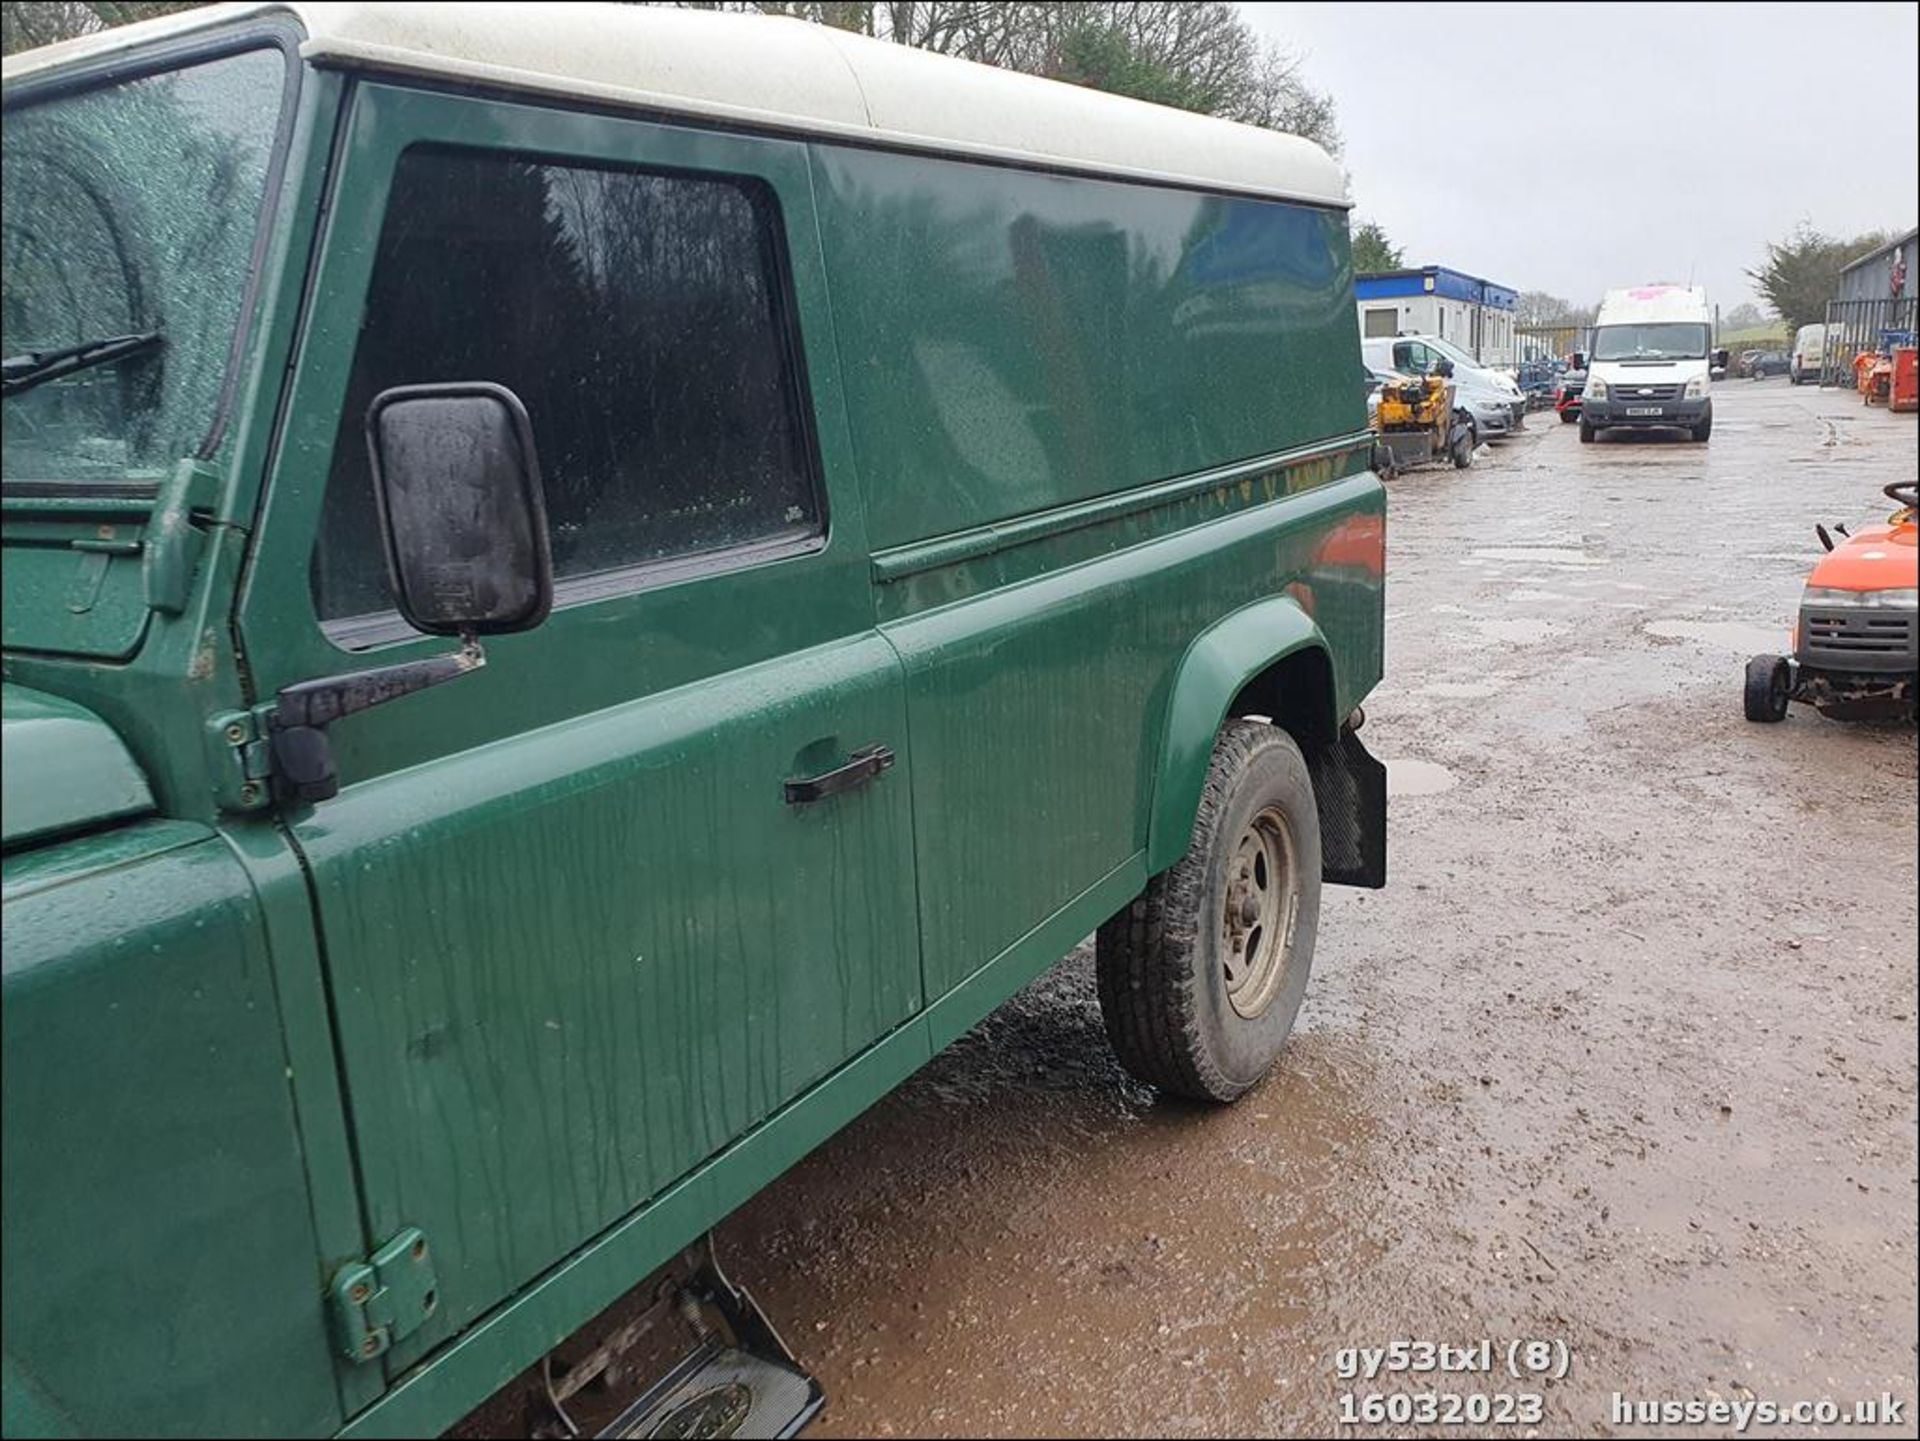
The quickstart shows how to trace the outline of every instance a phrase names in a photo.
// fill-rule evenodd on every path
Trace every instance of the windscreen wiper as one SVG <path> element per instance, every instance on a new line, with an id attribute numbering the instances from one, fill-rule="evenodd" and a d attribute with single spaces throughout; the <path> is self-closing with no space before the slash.
<path id="1" fill-rule="evenodd" d="M 27 352 L 0 360 L 0 395 L 9 397 L 50 381 L 99 365 L 111 363 L 148 352 L 164 343 L 162 333 L 156 331 L 103 338 L 57 349 Z"/>

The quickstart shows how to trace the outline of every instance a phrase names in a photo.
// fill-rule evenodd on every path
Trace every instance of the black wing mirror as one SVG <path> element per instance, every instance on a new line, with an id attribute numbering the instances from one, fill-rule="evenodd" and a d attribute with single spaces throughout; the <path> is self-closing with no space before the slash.
<path id="1" fill-rule="evenodd" d="M 492 383 L 470 382 L 392 388 L 374 398 L 366 423 L 378 518 L 396 607 L 411 627 L 428 634 L 461 636 L 459 652 L 291 684 L 278 692 L 269 730 L 275 795 L 284 801 L 304 805 L 331 798 L 340 786 L 326 727 L 342 717 L 469 674 L 486 663 L 478 637 L 526 630 L 542 624 L 552 607 L 553 579 L 543 491 L 527 412 L 512 391 Z"/>
<path id="2" fill-rule="evenodd" d="M 528 415 L 513 391 L 489 382 L 398 387 L 379 394 L 369 408 L 366 425 L 379 520 L 396 607 L 412 627 L 429 634 L 475 636 L 522 631 L 541 624 L 551 608 L 553 580 L 543 493 Z"/>
<path id="3" fill-rule="evenodd" d="M 1450 360 L 1442 358 L 1434 363 L 1431 373 L 1444 378 L 1451 378 L 1454 374 L 1454 365 Z"/>

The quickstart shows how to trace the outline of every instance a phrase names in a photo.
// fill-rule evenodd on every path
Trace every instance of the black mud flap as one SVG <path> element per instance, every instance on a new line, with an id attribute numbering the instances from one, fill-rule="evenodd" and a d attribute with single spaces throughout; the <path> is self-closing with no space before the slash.
<path id="1" fill-rule="evenodd" d="M 1386 885 L 1387 795 L 1385 766 L 1369 753 L 1353 729 L 1344 727 L 1337 742 L 1308 751 L 1309 768 L 1314 786 L 1321 833 L 1323 882 L 1330 884 L 1379 889 Z"/>
<path id="2" fill-rule="evenodd" d="M 697 1346 L 598 1435 L 603 1438 L 782 1438 L 797 1436 L 822 1410 L 825 1396 L 818 1382 L 802 1368 L 745 1289 L 731 1284 L 708 1248 L 703 1267 L 682 1294 L 682 1311 L 702 1334 Z M 714 1313 L 724 1325 L 713 1328 L 701 1317 Z"/>

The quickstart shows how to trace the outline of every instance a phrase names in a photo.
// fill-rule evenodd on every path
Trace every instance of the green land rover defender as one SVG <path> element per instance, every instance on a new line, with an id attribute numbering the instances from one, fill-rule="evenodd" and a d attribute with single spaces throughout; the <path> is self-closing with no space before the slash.
<path id="1" fill-rule="evenodd" d="M 1110 1040 L 1133 1073 L 1175 1094 L 1229 1102 L 1273 1064 L 1303 1000 L 1324 884 L 1384 883 L 1385 778 L 1354 732 L 1383 660 L 1384 489 L 1370 467 L 1342 172 L 1312 143 L 789 21 L 638 6 L 217 5 L 15 56 L 4 67 L 4 1419 L 6 1435 L 426 1435 L 444 1430 L 691 1247 L 682 1301 L 711 1324 L 614 1434 L 766 1434 L 803 1423 L 820 1395 L 699 1242 L 721 1219 L 1093 932 Z"/>

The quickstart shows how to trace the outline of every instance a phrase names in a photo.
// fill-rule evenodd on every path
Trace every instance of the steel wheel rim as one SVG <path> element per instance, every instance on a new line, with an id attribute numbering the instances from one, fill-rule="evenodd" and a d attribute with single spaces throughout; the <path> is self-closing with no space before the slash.
<path id="1" fill-rule="evenodd" d="M 1300 903 L 1296 843 L 1284 812 L 1270 805 L 1254 815 L 1236 844 L 1229 863 L 1221 913 L 1222 970 L 1228 1002 L 1242 1018 L 1255 1019 L 1266 1011 L 1280 991 L 1292 960 Z"/>

